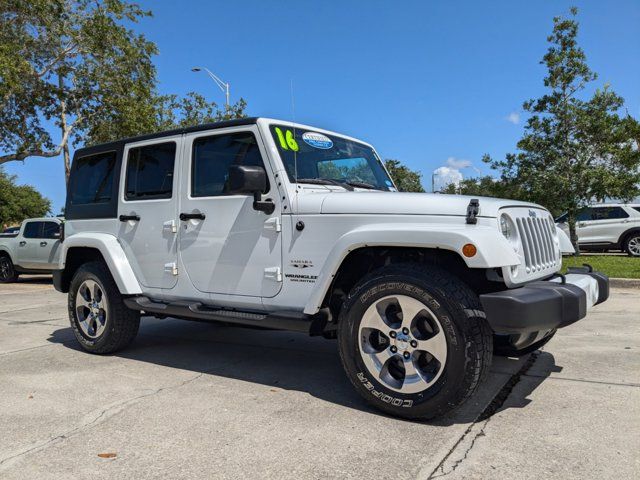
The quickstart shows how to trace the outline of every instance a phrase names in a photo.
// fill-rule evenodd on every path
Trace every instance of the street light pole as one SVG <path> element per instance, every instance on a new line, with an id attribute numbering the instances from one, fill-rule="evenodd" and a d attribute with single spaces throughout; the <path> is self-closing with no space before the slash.
<path id="1" fill-rule="evenodd" d="M 230 84 L 221 80 L 219 77 L 214 74 L 208 69 L 205 67 L 195 67 L 190 70 L 193 72 L 198 72 L 203 71 L 207 73 L 221 90 L 225 93 L 226 103 L 225 103 L 227 112 L 230 106 Z"/>

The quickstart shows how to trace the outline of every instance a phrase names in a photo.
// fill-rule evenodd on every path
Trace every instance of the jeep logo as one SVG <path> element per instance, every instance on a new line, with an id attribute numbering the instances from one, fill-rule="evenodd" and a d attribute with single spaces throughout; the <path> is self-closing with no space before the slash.
<path id="1" fill-rule="evenodd" d="M 534 218 L 538 217 L 537 216 L 536 212 L 533 210 L 529 210 L 529 217 Z"/>

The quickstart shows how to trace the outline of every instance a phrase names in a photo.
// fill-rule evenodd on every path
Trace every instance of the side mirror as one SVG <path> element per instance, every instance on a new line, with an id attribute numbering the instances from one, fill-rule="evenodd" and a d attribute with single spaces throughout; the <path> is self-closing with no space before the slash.
<path id="1" fill-rule="evenodd" d="M 228 193 L 233 194 L 254 194 L 253 209 L 270 214 L 275 210 L 275 204 L 271 201 L 262 201 L 262 194 L 267 188 L 267 177 L 265 169 L 259 166 L 253 166 L 231 165 L 228 171 L 228 181 L 229 186 Z"/>

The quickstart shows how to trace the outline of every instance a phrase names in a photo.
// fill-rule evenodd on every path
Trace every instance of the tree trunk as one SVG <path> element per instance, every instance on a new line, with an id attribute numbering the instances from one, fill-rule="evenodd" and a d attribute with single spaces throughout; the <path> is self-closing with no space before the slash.
<path id="1" fill-rule="evenodd" d="M 68 185 L 70 174 L 70 152 L 69 148 L 68 143 L 65 143 L 63 147 L 64 169 L 65 167 L 65 182 L 68 187 Z"/>
<path id="2" fill-rule="evenodd" d="M 576 229 L 576 217 L 573 212 L 569 212 L 567 216 L 567 220 L 569 228 L 570 240 L 575 250 L 574 256 L 580 256 L 580 250 L 578 241 L 578 237 Z"/>
<path id="3" fill-rule="evenodd" d="M 60 124 L 62 136 L 62 150 L 64 162 L 65 179 L 65 183 L 68 187 L 68 183 L 70 174 L 70 153 L 68 143 L 68 131 L 66 105 L 64 98 L 64 77 L 58 73 L 58 77 L 60 92 Z"/>

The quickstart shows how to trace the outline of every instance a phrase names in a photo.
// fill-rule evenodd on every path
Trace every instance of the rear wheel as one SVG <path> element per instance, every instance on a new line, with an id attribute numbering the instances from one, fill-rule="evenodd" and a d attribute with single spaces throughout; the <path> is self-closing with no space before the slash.
<path id="1" fill-rule="evenodd" d="M 341 359 L 346 372 L 359 394 L 375 407 L 388 413 L 407 418 L 428 419 L 441 415 L 463 403 L 476 389 L 487 374 L 491 362 L 492 334 L 484 316 L 477 296 L 462 282 L 442 270 L 414 265 L 403 265 L 383 268 L 365 277 L 350 293 L 340 315 L 338 336 Z"/>
<path id="2" fill-rule="evenodd" d="M 140 313 L 129 309 L 124 304 L 121 295 L 110 273 L 102 262 L 90 262 L 79 268 L 71 282 L 68 297 L 68 306 L 70 321 L 76 337 L 82 348 L 89 352 L 102 354 L 115 352 L 127 346 L 135 337 L 139 327 Z"/>
<path id="3" fill-rule="evenodd" d="M 624 245 L 624 249 L 628 254 L 628 255 L 636 257 L 640 257 L 640 232 L 634 232 L 628 236 L 625 240 Z"/>
<path id="4" fill-rule="evenodd" d="M 19 275 L 16 271 L 11 259 L 8 255 L 2 254 L 0 257 L 0 283 L 9 283 L 16 282 L 19 276 Z"/>

